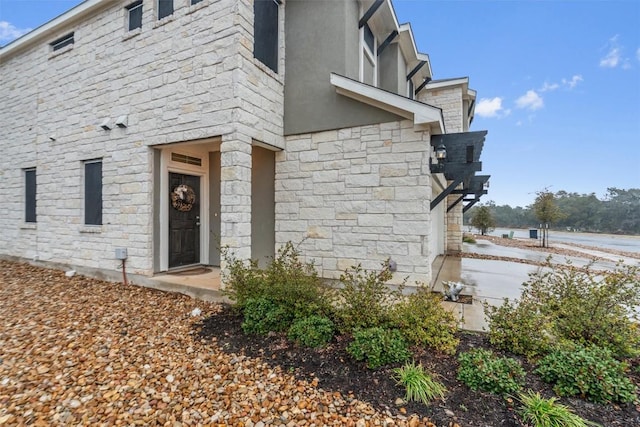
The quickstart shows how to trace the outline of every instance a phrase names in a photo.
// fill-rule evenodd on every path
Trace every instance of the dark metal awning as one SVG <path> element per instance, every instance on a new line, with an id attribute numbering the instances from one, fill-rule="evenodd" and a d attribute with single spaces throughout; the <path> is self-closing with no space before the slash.
<path id="1" fill-rule="evenodd" d="M 458 194 L 461 196 L 446 210 L 449 211 L 461 201 L 471 202 L 463 210 L 467 209 L 477 202 L 482 194 L 486 194 L 485 184 L 490 177 L 485 175 L 475 177 L 475 173 L 482 170 L 480 159 L 487 131 L 470 132 L 435 135 L 431 136 L 431 144 L 434 148 L 443 146 L 446 150 L 446 158 L 444 162 L 431 165 L 431 173 L 443 173 L 449 184 L 446 189 L 431 201 L 431 211 L 450 194 Z M 471 194 L 474 199 L 468 199 Z"/>

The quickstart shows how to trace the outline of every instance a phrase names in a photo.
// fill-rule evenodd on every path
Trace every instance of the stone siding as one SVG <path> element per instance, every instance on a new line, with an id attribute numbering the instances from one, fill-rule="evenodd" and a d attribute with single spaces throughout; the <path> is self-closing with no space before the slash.
<path id="1" fill-rule="evenodd" d="M 424 91 L 420 98 L 424 102 L 438 107 L 442 109 L 447 133 L 457 133 L 467 131 L 464 127 L 464 107 L 462 89 L 461 85 L 452 87 L 428 91 Z M 447 253 L 458 253 L 462 251 L 462 233 L 463 216 L 462 212 L 463 204 L 461 201 L 450 211 L 446 215 L 445 226 L 446 231 L 445 248 Z M 459 195 L 450 195 L 441 203 L 446 203 L 447 208 L 458 199 Z"/>
<path id="2" fill-rule="evenodd" d="M 390 258 L 397 263 L 398 269 L 393 281 L 399 282 L 408 277 L 411 284 L 415 282 L 429 283 L 431 279 L 431 267 L 429 258 L 431 179 L 429 171 L 429 132 L 415 132 L 411 121 L 401 121 L 286 137 L 286 149 L 276 156 L 276 244 L 283 244 L 288 241 L 298 243 L 307 260 L 313 260 L 323 278 L 337 278 L 346 269 L 358 263 L 367 269 L 378 269 L 385 259 Z"/>
<path id="3" fill-rule="evenodd" d="M 176 0 L 174 13 L 161 21 L 156 21 L 153 2 L 144 2 L 142 29 L 129 32 L 125 27 L 127 1 L 106 2 L 103 8 L 79 20 L 58 28 L 55 33 L 3 58 L 0 64 L 0 97 L 4 100 L 0 113 L 0 139 L 3 155 L 0 159 L 0 195 L 6 202 L 0 206 L 0 253 L 25 258 L 113 271 L 120 263 L 114 259 L 114 247 L 128 247 L 128 269 L 132 274 L 153 274 L 153 223 L 154 215 L 153 186 L 153 146 L 221 136 L 223 170 L 222 197 L 223 242 L 242 248 L 250 241 L 250 195 L 245 194 L 250 185 L 250 147 L 255 139 L 277 147 L 283 147 L 284 6 L 281 7 L 281 65 L 279 74 L 273 73 L 253 58 L 253 3 L 249 0 L 205 0 L 191 7 L 186 0 Z M 91 227 L 83 225 L 83 161 L 98 158 L 103 160 L 103 225 Z M 37 167 L 37 224 L 24 224 L 24 168 Z M 49 42 L 74 30 L 74 45 L 50 53 Z M 128 115 L 127 129 L 116 127 L 113 120 L 122 115 Z M 98 124 L 110 117 L 112 129 L 106 132 Z M 243 237 L 248 228 L 249 238 Z"/>

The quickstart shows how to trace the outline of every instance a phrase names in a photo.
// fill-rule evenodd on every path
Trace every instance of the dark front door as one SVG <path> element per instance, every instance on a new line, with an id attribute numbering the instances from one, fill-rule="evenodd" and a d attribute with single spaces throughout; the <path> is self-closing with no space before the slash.
<path id="1" fill-rule="evenodd" d="M 177 267 L 199 263 L 200 257 L 200 177 L 176 173 L 169 173 L 169 189 L 170 193 L 169 204 L 169 268 Z"/>

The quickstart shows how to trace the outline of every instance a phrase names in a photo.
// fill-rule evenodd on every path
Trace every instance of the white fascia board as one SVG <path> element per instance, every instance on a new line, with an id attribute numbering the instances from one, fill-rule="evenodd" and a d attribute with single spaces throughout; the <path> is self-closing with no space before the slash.
<path id="1" fill-rule="evenodd" d="M 477 96 L 477 91 L 476 91 L 472 89 L 468 89 L 467 94 L 469 98 L 469 99 L 473 99 L 475 100 Z"/>
<path id="2" fill-rule="evenodd" d="M 330 73 L 330 83 L 336 88 L 336 92 L 340 94 L 400 116 L 412 120 L 416 126 L 425 126 L 434 127 L 436 132 L 444 133 L 444 124 L 441 109 L 410 99 L 406 97 L 371 86 L 333 73 Z"/>
<path id="3" fill-rule="evenodd" d="M 73 8 L 28 33 L 5 46 L 0 49 L 0 58 L 4 58 L 13 53 L 18 51 L 47 36 L 52 36 L 60 26 L 70 22 L 99 6 L 116 1 L 114 0 L 86 0 Z"/>
<path id="4" fill-rule="evenodd" d="M 438 89 L 455 86 L 460 85 L 468 87 L 469 80 L 467 76 L 463 78 L 459 78 L 447 80 L 439 81 L 432 81 L 428 83 L 425 87 L 426 90 L 434 89 Z"/>

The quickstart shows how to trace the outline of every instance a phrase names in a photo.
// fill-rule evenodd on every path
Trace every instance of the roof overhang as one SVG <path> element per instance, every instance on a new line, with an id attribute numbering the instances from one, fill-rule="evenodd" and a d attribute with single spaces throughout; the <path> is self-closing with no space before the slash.
<path id="1" fill-rule="evenodd" d="M 391 0 L 359 0 L 364 14 L 361 20 L 366 17 L 366 22 L 373 28 L 381 34 L 390 35 L 396 31 L 399 34 L 392 41 L 398 44 L 407 62 L 408 73 L 420 66 L 419 70 L 410 77 L 416 87 L 420 86 L 424 80 L 432 78 L 432 70 L 429 56 L 418 51 L 410 23 L 399 24 L 396 13 Z M 422 61 L 426 64 L 421 66 Z"/>
<path id="2" fill-rule="evenodd" d="M 334 73 L 330 73 L 330 83 L 335 87 L 338 94 L 354 99 L 363 103 L 392 113 L 413 121 L 415 127 L 423 130 L 428 128 L 432 134 L 441 134 L 445 132 L 445 126 L 441 109 L 373 86 L 368 85 L 352 79 Z"/>
<path id="3" fill-rule="evenodd" d="M 96 10 L 119 0 L 86 0 L 75 7 L 17 39 L 8 44 L 0 49 L 0 60 L 3 60 L 14 54 L 23 50 L 45 38 L 53 38 L 60 35 L 58 33 L 62 27 L 72 24 L 82 19 Z"/>
<path id="4" fill-rule="evenodd" d="M 456 87 L 460 87 L 462 91 L 462 100 L 468 102 L 468 107 L 467 116 L 469 119 L 469 125 L 473 120 L 475 109 L 475 104 L 477 93 L 475 90 L 469 88 L 469 77 L 461 77 L 455 78 L 429 81 L 424 87 L 427 92 L 440 89 L 444 89 Z"/>
<path id="5" fill-rule="evenodd" d="M 450 183 L 444 191 L 431 201 L 431 209 L 433 209 L 450 194 L 461 194 L 461 196 L 448 210 L 461 201 L 470 194 L 474 194 L 474 204 L 486 191 L 483 184 L 490 178 L 485 175 L 474 175 L 483 169 L 480 159 L 487 131 L 468 132 L 436 135 L 431 136 L 431 144 L 433 148 L 444 146 L 446 153 L 446 159 L 443 163 L 431 164 L 431 173 L 442 173 L 446 179 Z"/>

